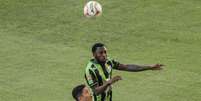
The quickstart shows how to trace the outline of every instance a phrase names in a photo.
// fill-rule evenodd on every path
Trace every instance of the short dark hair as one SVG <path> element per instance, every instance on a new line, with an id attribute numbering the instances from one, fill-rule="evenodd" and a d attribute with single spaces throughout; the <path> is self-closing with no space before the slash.
<path id="1" fill-rule="evenodd" d="M 79 99 L 78 99 L 82 94 L 83 90 L 86 86 L 84 84 L 80 84 L 82 85 L 79 85 L 74 88 L 73 87 L 72 94 L 73 98 L 77 101 L 79 101 Z"/>
<path id="2" fill-rule="evenodd" d="M 92 47 L 92 53 L 96 52 L 96 51 L 98 47 L 101 47 L 106 46 L 102 43 L 95 43 Z"/>

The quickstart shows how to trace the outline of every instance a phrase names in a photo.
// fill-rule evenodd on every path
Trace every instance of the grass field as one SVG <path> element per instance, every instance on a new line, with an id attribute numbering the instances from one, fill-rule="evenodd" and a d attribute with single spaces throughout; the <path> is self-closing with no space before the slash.
<path id="1" fill-rule="evenodd" d="M 166 65 L 165 69 L 161 71 L 149 71 L 137 73 L 114 71 L 114 75 L 121 75 L 123 80 L 114 85 L 113 101 L 201 101 L 201 0 L 98 0 L 103 6 L 103 14 L 101 17 L 89 19 L 82 16 L 83 0 L 0 0 L 0 101 L 74 101 L 70 94 L 73 87 L 84 82 L 84 72 L 86 64 L 91 57 L 90 49 L 92 44 L 96 42 L 102 42 L 107 45 L 109 52 L 109 56 L 114 58 L 123 63 L 150 64 L 155 63 L 162 63 Z"/>

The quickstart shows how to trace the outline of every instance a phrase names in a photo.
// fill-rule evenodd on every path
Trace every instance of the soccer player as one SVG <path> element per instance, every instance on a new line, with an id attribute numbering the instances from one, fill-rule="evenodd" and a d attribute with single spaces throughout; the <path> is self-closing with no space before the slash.
<path id="1" fill-rule="evenodd" d="M 93 101 L 92 98 L 91 93 L 90 95 L 90 91 L 86 85 L 82 84 L 80 85 L 79 85 L 74 88 L 73 89 L 72 94 L 73 98 L 77 101 Z M 116 78 L 117 79 L 112 79 L 108 82 L 111 82 L 111 84 L 116 82 L 118 79 Z M 119 76 L 118 78 L 120 78 Z"/>
<path id="2" fill-rule="evenodd" d="M 108 57 L 107 56 L 107 50 L 104 44 L 100 43 L 97 43 L 93 45 L 92 48 L 93 59 L 91 59 L 87 65 L 85 73 L 85 78 L 88 86 L 89 86 L 93 99 L 93 101 L 112 101 L 112 89 L 111 85 L 115 82 L 122 79 L 120 78 L 122 77 L 118 76 L 112 77 L 112 73 L 113 69 L 118 70 L 124 71 L 137 72 L 147 70 L 160 70 L 163 65 L 162 64 L 146 65 L 127 64 L 123 64 L 112 59 Z"/>
<path id="3" fill-rule="evenodd" d="M 92 101 L 92 97 L 89 90 L 85 85 L 82 84 L 77 86 L 73 89 L 72 94 L 73 98 L 77 101 Z"/>

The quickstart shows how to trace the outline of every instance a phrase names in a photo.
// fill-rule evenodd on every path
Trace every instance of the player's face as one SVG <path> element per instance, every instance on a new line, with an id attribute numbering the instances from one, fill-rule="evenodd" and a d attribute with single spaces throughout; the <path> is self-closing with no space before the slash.
<path id="1" fill-rule="evenodd" d="M 86 87 L 85 87 L 82 92 L 82 96 L 80 97 L 80 101 L 92 101 L 92 97 L 88 88 Z"/>
<path id="2" fill-rule="evenodd" d="M 105 62 L 107 58 L 107 51 L 105 47 L 98 47 L 95 53 L 94 52 L 94 57 L 100 62 Z"/>

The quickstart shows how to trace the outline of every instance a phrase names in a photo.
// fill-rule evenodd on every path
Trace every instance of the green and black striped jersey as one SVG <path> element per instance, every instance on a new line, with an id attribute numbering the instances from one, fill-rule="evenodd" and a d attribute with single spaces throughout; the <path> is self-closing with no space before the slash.
<path id="1" fill-rule="evenodd" d="M 120 63 L 112 59 L 110 59 L 108 58 L 105 64 L 99 64 L 95 59 L 91 59 L 87 65 L 85 73 L 85 77 L 86 81 L 87 84 L 90 89 L 94 101 L 112 101 L 112 87 L 108 87 L 108 88 L 104 93 L 97 95 L 94 93 L 93 92 L 93 91 L 95 87 L 103 85 L 103 83 L 111 79 L 112 75 L 112 69 L 114 69 L 118 67 Z"/>

